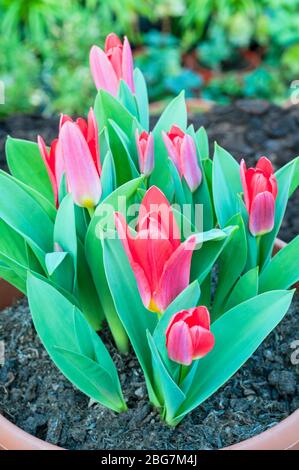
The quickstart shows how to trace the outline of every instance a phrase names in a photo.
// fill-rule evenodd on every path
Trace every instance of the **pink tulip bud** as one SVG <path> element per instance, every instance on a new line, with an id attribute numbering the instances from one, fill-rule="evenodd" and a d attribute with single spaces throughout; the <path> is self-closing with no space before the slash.
<path id="1" fill-rule="evenodd" d="M 278 191 L 276 178 L 274 172 L 271 162 L 265 157 L 261 157 L 258 162 L 255 168 L 246 169 L 246 164 L 244 160 L 241 161 L 240 169 L 242 186 L 243 186 L 244 196 L 244 200 L 249 216 L 249 229 L 253 236 L 259 236 L 269 232 L 273 229 L 274 225 L 275 209 L 275 203 Z"/>
<path id="2" fill-rule="evenodd" d="M 56 205 L 58 208 L 58 194 L 63 175 L 66 171 L 63 155 L 61 149 L 61 144 L 60 139 L 56 139 L 51 143 L 50 153 L 49 153 L 42 137 L 38 136 L 38 144 L 40 152 L 48 172 L 50 180 L 52 184 Z M 74 123 L 80 131 L 88 146 L 96 169 L 99 175 L 101 174 L 101 166 L 97 124 L 93 109 L 90 108 L 87 121 L 80 117 L 75 122 L 67 115 L 61 114 L 59 126 L 60 132 L 66 123 Z"/>
<path id="3" fill-rule="evenodd" d="M 148 133 L 144 131 L 139 135 L 138 129 L 136 129 L 136 144 L 138 153 L 139 165 L 140 172 L 146 176 L 150 175 L 153 169 L 154 163 L 154 141 L 152 133 Z"/>
<path id="4" fill-rule="evenodd" d="M 188 366 L 195 360 L 201 358 L 210 352 L 214 346 L 215 341 L 213 335 L 210 330 L 210 317 L 208 309 L 204 306 L 200 306 L 195 308 L 180 311 L 173 316 L 166 331 L 166 346 L 168 351 L 168 355 L 170 359 L 180 364 Z"/>
<path id="5" fill-rule="evenodd" d="M 136 237 L 133 237 L 123 215 L 115 213 L 115 221 L 116 227 L 134 273 L 143 303 L 148 309 L 158 312 L 164 311 L 176 296 L 189 285 L 191 260 L 196 241 L 194 235 L 182 243 L 179 229 L 177 225 L 170 205 L 162 192 L 153 185 L 146 193 L 141 203 L 138 220 Z"/>
<path id="6" fill-rule="evenodd" d="M 97 89 L 104 89 L 114 96 L 116 96 L 118 91 L 119 82 L 121 79 L 125 81 L 133 93 L 135 92 L 133 74 L 133 60 L 131 48 L 128 40 L 125 36 L 123 44 L 116 34 L 110 33 L 107 37 L 105 43 L 105 51 L 96 46 L 92 46 L 90 53 L 90 62 L 91 72 Z"/>
<path id="7" fill-rule="evenodd" d="M 184 177 L 191 191 L 193 192 L 200 186 L 202 179 L 202 173 L 198 163 L 196 146 L 192 137 L 184 132 L 177 126 L 172 126 L 168 133 L 162 132 L 163 139 L 168 152 L 169 156 L 175 165 L 181 178 Z"/>
<path id="8" fill-rule="evenodd" d="M 60 130 L 59 141 L 64 161 L 67 181 L 69 189 L 73 196 L 74 201 L 77 205 L 88 208 L 95 207 L 99 202 L 101 195 L 101 185 L 99 175 L 87 142 L 77 123 L 65 122 Z"/>

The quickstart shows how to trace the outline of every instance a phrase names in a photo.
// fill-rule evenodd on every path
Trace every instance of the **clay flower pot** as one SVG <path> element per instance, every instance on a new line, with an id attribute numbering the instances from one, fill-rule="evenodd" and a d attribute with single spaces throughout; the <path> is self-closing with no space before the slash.
<path id="1" fill-rule="evenodd" d="M 262 433 L 249 439 L 225 448 L 229 450 L 299 450 L 299 409 L 277 425 Z M 25 432 L 0 415 L 0 450 L 64 450 L 58 447 L 41 440 Z M 4 279 L 0 279 L 0 310 L 14 303 L 14 302 L 23 295 L 3 280 Z M 274 254 L 286 245 L 283 241 L 277 239 L 274 250 Z M 299 283 L 297 283 L 295 288 L 299 289 Z"/>

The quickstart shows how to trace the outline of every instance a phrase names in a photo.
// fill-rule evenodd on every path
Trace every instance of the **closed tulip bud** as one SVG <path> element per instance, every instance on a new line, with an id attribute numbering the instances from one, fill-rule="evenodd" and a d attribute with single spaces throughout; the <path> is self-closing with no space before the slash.
<path id="1" fill-rule="evenodd" d="M 66 177 L 70 192 L 71 192 L 75 203 L 79 206 L 90 208 L 95 207 L 99 202 L 101 195 L 101 186 L 99 174 L 89 147 L 87 142 L 80 128 L 76 123 L 70 122 L 65 122 L 60 131 L 59 138 L 65 166 Z"/>
<path id="2" fill-rule="evenodd" d="M 131 48 L 128 40 L 125 36 L 123 44 L 116 34 L 110 33 L 106 38 L 104 51 L 100 48 L 96 46 L 92 46 L 90 53 L 90 62 L 91 72 L 97 89 L 104 89 L 114 96 L 116 96 L 118 91 L 119 83 L 121 79 L 125 81 L 133 93 L 135 92 L 133 74 L 133 60 Z"/>
<path id="3" fill-rule="evenodd" d="M 57 208 L 59 204 L 58 197 L 59 190 L 62 178 L 66 171 L 61 145 L 60 139 L 56 138 L 52 143 L 50 148 L 50 152 L 48 152 L 46 145 L 42 137 L 38 136 L 37 140 L 39 149 L 47 170 L 53 189 L 56 204 Z M 93 109 L 90 108 L 87 121 L 80 117 L 74 122 L 71 117 L 65 114 L 61 114 L 59 126 L 59 130 L 60 132 L 66 123 L 73 123 L 80 131 L 88 146 L 97 171 L 100 176 L 101 172 L 101 167 L 98 134 L 98 128 Z"/>
<path id="4" fill-rule="evenodd" d="M 191 191 L 193 192 L 200 186 L 202 179 L 202 173 L 198 163 L 196 146 L 192 137 L 184 132 L 177 126 L 172 126 L 168 133 L 162 132 L 163 139 L 169 156 L 175 165 L 181 178 L 184 177 Z"/>
<path id="5" fill-rule="evenodd" d="M 246 164 L 244 160 L 241 161 L 240 171 L 241 173 L 241 178 L 244 194 L 244 200 L 249 216 L 249 229 L 253 236 L 261 236 L 271 231 L 274 227 L 275 209 L 275 203 L 278 191 L 276 179 L 271 162 L 265 157 L 261 157 L 258 162 L 255 168 L 246 169 Z"/>
<path id="6" fill-rule="evenodd" d="M 210 330 L 210 317 L 208 309 L 204 305 L 190 309 L 180 311 L 173 316 L 166 331 L 166 345 L 169 358 L 177 363 L 188 366 L 195 360 L 201 358 L 210 352 L 214 346 L 214 337 Z"/>
<path id="7" fill-rule="evenodd" d="M 148 133 L 144 131 L 139 135 L 138 129 L 136 129 L 136 144 L 138 153 L 139 165 L 140 172 L 146 176 L 150 175 L 153 169 L 154 163 L 154 141 L 152 133 Z"/>

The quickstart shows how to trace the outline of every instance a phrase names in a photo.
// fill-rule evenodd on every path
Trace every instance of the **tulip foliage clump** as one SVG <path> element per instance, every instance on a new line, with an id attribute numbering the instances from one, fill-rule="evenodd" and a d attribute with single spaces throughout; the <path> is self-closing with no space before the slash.
<path id="1" fill-rule="evenodd" d="M 160 410 L 162 418 L 171 425 L 177 425 L 186 414 L 202 403 L 238 370 L 285 315 L 295 292 L 290 289 L 299 278 L 299 236 L 274 255 L 274 245 L 289 199 L 299 185 L 299 158 L 295 159 L 275 172 L 269 159 L 262 156 L 254 167 L 248 167 L 244 159 L 240 164 L 216 143 L 212 159 L 205 130 L 188 125 L 185 100 L 183 92 L 167 106 L 153 129 L 149 128 L 149 110 L 146 85 L 140 70 L 134 69 L 130 43 L 110 33 L 103 49 L 94 45 L 90 54 L 91 73 L 97 90 L 94 106 L 88 111 L 87 118 L 72 119 L 62 113 L 56 139 L 46 143 L 41 135 L 31 142 L 8 137 L 6 146 L 7 162 L 10 172 L 0 171 L 0 276 L 27 295 L 35 328 L 54 363 L 76 387 L 93 399 L 117 412 L 127 409 L 116 367 L 101 337 L 102 328 L 107 323 L 117 348 L 124 354 L 133 349 L 143 370 L 150 402 Z"/>

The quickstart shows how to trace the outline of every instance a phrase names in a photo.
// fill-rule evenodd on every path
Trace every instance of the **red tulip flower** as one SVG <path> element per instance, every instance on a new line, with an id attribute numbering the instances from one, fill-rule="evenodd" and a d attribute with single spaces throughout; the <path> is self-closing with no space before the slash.
<path id="1" fill-rule="evenodd" d="M 97 89 L 104 89 L 114 96 L 116 96 L 118 91 L 119 83 L 121 79 L 125 81 L 133 93 L 135 92 L 133 74 L 133 60 L 131 48 L 128 40 L 125 36 L 123 44 L 116 34 L 110 33 L 106 38 L 104 51 L 100 48 L 96 46 L 92 46 L 90 53 L 90 62 L 91 72 Z"/>
<path id="2" fill-rule="evenodd" d="M 210 330 L 210 317 L 208 309 L 204 305 L 190 309 L 180 311 L 173 316 L 166 331 L 166 345 L 170 359 L 180 364 L 188 366 L 195 360 L 201 358 L 210 352 L 214 346 L 214 337 Z"/>
<path id="3" fill-rule="evenodd" d="M 197 156 L 196 146 L 192 137 L 184 132 L 177 126 L 172 126 L 168 133 L 162 132 L 163 139 L 168 152 L 169 156 L 175 165 L 181 178 L 184 177 L 191 191 L 193 192 L 200 186 L 202 179 L 202 173 L 198 163 Z"/>
<path id="4" fill-rule="evenodd" d="M 119 212 L 115 214 L 116 227 L 134 273 L 142 300 L 145 306 L 152 311 L 161 312 L 187 287 L 189 283 L 191 259 L 196 242 L 194 235 L 182 243 L 180 237 L 180 232 L 175 220 L 171 207 L 163 193 L 153 185 L 146 193 L 142 201 L 139 213 L 137 229 L 137 234 L 133 235 L 124 218 Z"/>
<path id="5" fill-rule="evenodd" d="M 240 172 L 241 170 L 241 178 L 244 194 L 244 200 L 249 216 L 249 229 L 253 236 L 259 236 L 269 232 L 273 229 L 274 225 L 275 207 L 275 203 L 278 191 L 276 178 L 274 172 L 271 162 L 265 157 L 261 157 L 258 162 L 255 168 L 246 169 L 246 164 L 244 160 L 241 161 Z"/>
<path id="6" fill-rule="evenodd" d="M 148 177 L 151 173 L 153 169 L 154 163 L 154 141 L 152 133 L 148 133 L 144 131 L 139 135 L 138 129 L 136 129 L 136 143 L 138 154 L 139 164 L 139 168 L 141 173 Z"/>
<path id="7" fill-rule="evenodd" d="M 68 186 L 69 188 L 70 180 L 69 182 L 70 172 L 69 165 L 66 165 L 65 159 L 62 150 L 60 134 L 59 137 L 52 142 L 49 153 L 42 137 L 38 136 L 38 144 L 40 152 L 48 172 L 50 180 L 52 185 L 55 198 L 56 206 L 58 206 L 58 193 L 63 174 L 65 173 Z M 87 121 L 82 118 L 78 118 L 75 122 L 67 115 L 61 115 L 59 127 L 60 133 L 66 123 L 73 123 L 83 136 L 89 150 L 87 153 L 91 155 L 95 167 L 98 174 L 97 178 L 98 180 L 101 173 L 101 167 L 99 146 L 98 137 L 98 129 L 93 109 L 90 108 Z M 84 166 L 84 159 L 83 156 L 80 165 Z M 75 164 L 75 159 L 71 165 Z"/>

